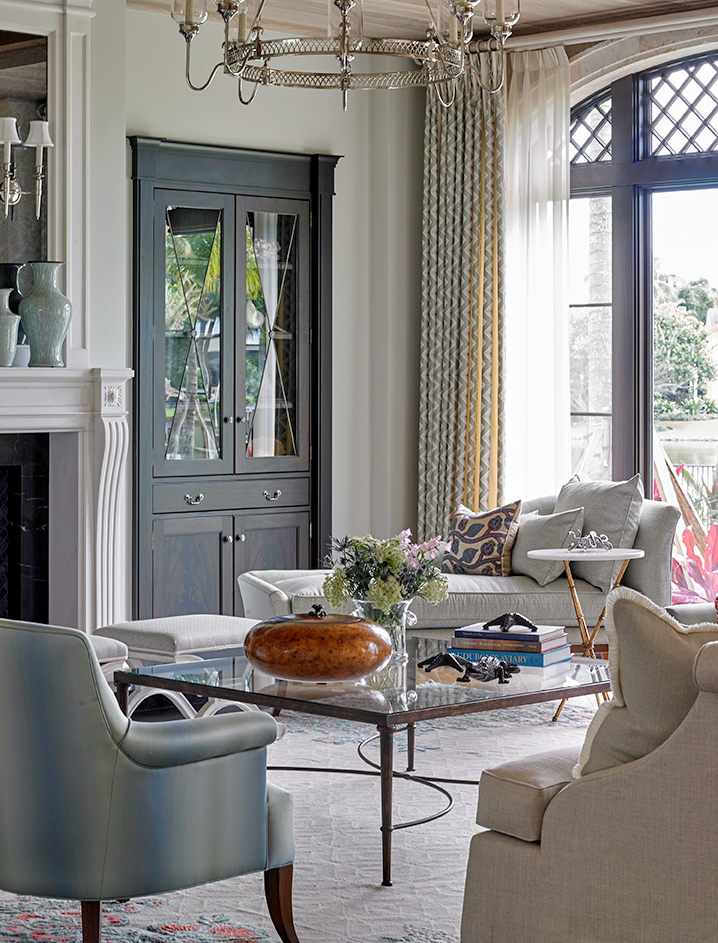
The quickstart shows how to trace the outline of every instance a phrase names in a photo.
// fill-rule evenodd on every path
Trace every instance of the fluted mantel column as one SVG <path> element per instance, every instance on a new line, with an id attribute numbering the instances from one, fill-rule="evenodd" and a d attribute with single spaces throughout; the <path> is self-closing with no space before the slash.
<path id="1" fill-rule="evenodd" d="M 126 575 L 124 563 L 126 542 L 124 507 L 126 465 L 129 437 L 127 417 L 128 382 L 134 374 L 131 369 L 0 368 L 0 432 L 50 432 L 49 621 L 90 631 L 101 625 L 125 619 Z"/>

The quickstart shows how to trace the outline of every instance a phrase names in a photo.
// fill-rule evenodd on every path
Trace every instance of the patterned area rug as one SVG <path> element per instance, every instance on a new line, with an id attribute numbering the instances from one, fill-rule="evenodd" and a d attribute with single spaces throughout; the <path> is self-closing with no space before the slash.
<path id="1" fill-rule="evenodd" d="M 296 846 L 294 904 L 296 929 L 303 943 L 458 943 L 468 843 L 475 830 L 476 786 L 449 786 L 456 803 L 450 814 L 429 824 L 393 832 L 393 887 L 381 887 L 379 782 L 372 777 L 274 770 L 269 779 L 290 790 L 295 798 Z M 482 769 L 516 757 L 566 746 L 579 749 L 596 705 L 587 698 L 566 704 L 558 724 L 550 723 L 555 704 L 550 703 L 419 724 L 416 729 L 416 767 L 419 774 L 476 780 Z M 107 943 L 218 943 L 222 940 L 273 943 L 279 940 L 266 911 L 262 875 L 250 875 L 194 889 L 104 906 L 102 933 Z M 361 768 L 355 747 L 374 731 L 369 726 L 291 713 L 283 717 L 289 733 L 270 748 L 269 764 Z M 18 943 L 81 943 L 80 912 L 77 902 L 21 897 L 0 892 L 0 940 Z M 394 821 L 410 820 L 435 811 L 444 798 L 417 784 L 394 780 Z M 406 739 L 400 734 L 395 748 L 396 769 L 400 769 Z M 378 759 L 378 745 L 367 745 L 367 756 Z"/>

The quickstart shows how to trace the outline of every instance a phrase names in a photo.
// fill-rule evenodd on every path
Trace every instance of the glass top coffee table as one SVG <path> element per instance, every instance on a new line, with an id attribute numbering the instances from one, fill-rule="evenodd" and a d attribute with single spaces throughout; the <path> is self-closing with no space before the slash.
<path id="1" fill-rule="evenodd" d="M 503 685 L 497 681 L 458 683 L 459 672 L 446 666 L 427 673 L 416 663 L 451 646 L 449 641 L 425 637 L 407 640 L 408 662 L 400 666 L 390 666 L 358 682 L 311 684 L 276 680 L 251 668 L 241 648 L 195 654 L 189 663 L 161 665 L 150 664 L 114 673 L 119 703 L 126 712 L 129 687 L 137 685 L 255 705 L 277 712 L 292 711 L 345 719 L 375 726 L 379 732 L 359 745 L 359 755 L 374 771 L 333 769 L 326 772 L 378 775 L 381 782 L 381 814 L 383 885 L 391 886 L 391 838 L 393 830 L 429 822 L 449 812 L 454 800 L 441 783 L 465 783 L 473 781 L 424 777 L 414 774 L 414 725 L 425 720 L 462 715 L 610 691 L 607 661 L 573 657 L 562 674 L 525 668 Z M 431 816 L 410 822 L 392 822 L 392 785 L 394 776 L 413 780 L 444 794 L 449 803 Z M 398 772 L 393 769 L 393 737 L 398 730 L 406 730 L 408 746 L 407 772 Z M 362 751 L 367 742 L 379 738 L 380 764 L 368 760 Z M 277 770 L 297 767 L 269 767 Z"/>

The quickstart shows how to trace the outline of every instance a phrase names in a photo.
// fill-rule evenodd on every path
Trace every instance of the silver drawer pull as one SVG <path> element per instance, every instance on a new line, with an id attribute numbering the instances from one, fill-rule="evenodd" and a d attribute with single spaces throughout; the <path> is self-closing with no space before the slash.
<path id="1" fill-rule="evenodd" d="M 224 542 L 231 544 L 233 543 L 233 538 L 231 535 L 227 535 L 223 537 Z"/>
<path id="2" fill-rule="evenodd" d="M 268 501 L 272 502 L 276 501 L 280 498 L 282 494 L 281 490 L 277 489 L 274 494 L 275 495 L 271 495 L 266 489 L 263 493 L 264 498 Z"/>
<path id="3" fill-rule="evenodd" d="M 246 540 L 246 534 L 242 533 L 243 534 L 237 534 L 237 538 L 236 539 L 241 542 L 245 542 Z"/>
<path id="4" fill-rule="evenodd" d="M 204 497 L 203 493 L 199 493 L 194 499 L 190 494 L 185 494 L 184 499 L 186 503 L 192 506 L 198 505 L 203 501 Z"/>

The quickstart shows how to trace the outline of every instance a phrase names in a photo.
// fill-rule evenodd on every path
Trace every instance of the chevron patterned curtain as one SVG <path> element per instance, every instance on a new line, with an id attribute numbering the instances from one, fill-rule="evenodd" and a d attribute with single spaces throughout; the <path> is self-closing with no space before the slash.
<path id="1" fill-rule="evenodd" d="M 419 534 L 425 537 L 446 533 L 455 508 L 459 502 L 475 510 L 495 508 L 501 499 L 503 466 L 503 387 L 505 208 L 504 161 L 505 93 L 491 95 L 482 91 L 472 69 L 458 84 L 454 105 L 444 109 L 433 92 L 427 95 L 425 142 L 419 461 Z"/>

